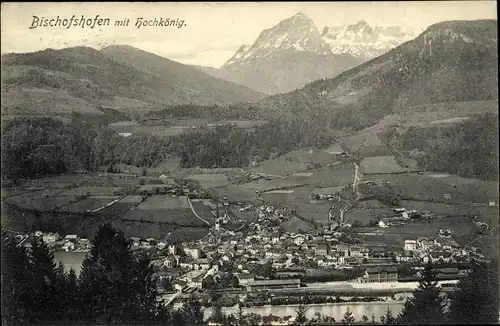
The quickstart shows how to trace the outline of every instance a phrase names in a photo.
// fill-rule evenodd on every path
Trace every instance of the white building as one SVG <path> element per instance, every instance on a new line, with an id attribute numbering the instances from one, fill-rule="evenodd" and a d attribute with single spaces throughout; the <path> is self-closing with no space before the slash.
<path id="1" fill-rule="evenodd" d="M 383 219 L 379 221 L 378 226 L 382 228 L 388 228 L 389 226 L 389 222 L 387 220 Z"/>
<path id="2" fill-rule="evenodd" d="M 299 234 L 295 236 L 294 235 L 293 240 L 294 244 L 299 246 L 301 245 L 305 242 L 306 238 L 306 236 L 304 235 Z"/>
<path id="3" fill-rule="evenodd" d="M 43 234 L 42 237 L 43 242 L 49 244 L 55 243 L 60 237 L 58 233 L 46 233 L 48 234 Z"/>
<path id="4" fill-rule="evenodd" d="M 69 241 L 76 242 L 78 240 L 78 236 L 75 234 L 70 234 L 65 236 L 65 241 Z"/>
<path id="5" fill-rule="evenodd" d="M 191 247 L 183 247 L 184 251 L 187 255 L 192 257 L 192 258 L 196 259 L 201 257 L 201 251 L 199 248 Z"/>
<path id="6" fill-rule="evenodd" d="M 404 250 L 407 251 L 413 251 L 417 250 L 417 242 L 416 240 L 412 240 L 408 239 L 409 240 L 405 240 L 404 245 Z"/>

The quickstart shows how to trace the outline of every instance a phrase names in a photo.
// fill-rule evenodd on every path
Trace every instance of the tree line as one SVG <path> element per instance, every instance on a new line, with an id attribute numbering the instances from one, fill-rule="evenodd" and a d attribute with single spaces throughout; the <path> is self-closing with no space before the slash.
<path id="1" fill-rule="evenodd" d="M 122 232 L 105 223 L 99 229 L 92 241 L 93 247 L 83 262 L 79 277 L 72 269 L 67 273 L 63 265 L 55 263 L 53 254 L 41 240 L 33 239 L 29 248 L 22 246 L 11 236 L 2 231 L 2 268 L 1 272 L 2 288 L 2 318 L 5 325 L 27 325 L 38 324 L 63 325 L 72 324 L 115 325 L 207 325 L 201 303 L 193 297 L 179 309 L 174 311 L 171 306 L 164 306 L 158 299 L 157 281 L 148 258 L 131 250 L 131 244 Z M 445 296 L 437 283 L 435 269 L 431 263 L 426 265 L 418 287 L 406 301 L 400 314 L 395 317 L 389 309 L 379 321 L 384 324 L 406 324 L 411 325 L 434 324 L 489 324 L 499 322 L 499 290 L 497 261 L 489 263 L 473 262 L 471 272 L 459 282 L 457 290 Z M 269 316 L 265 317 L 254 314 L 244 314 L 241 303 L 235 314 L 225 315 L 222 311 L 220 295 L 212 295 L 212 316 L 209 320 L 224 325 L 256 325 L 262 322 L 270 322 L 275 317 Z M 335 322 L 334 317 L 317 315 L 311 319 L 307 319 L 307 307 L 299 304 L 293 325 L 315 325 Z M 341 321 L 344 325 L 355 323 L 355 316 L 348 310 Z M 370 323 L 368 316 L 361 316 L 361 322 Z M 378 323 L 372 315 L 371 324 Z"/>
<path id="2" fill-rule="evenodd" d="M 210 168 L 219 167 L 244 167 L 255 161 L 266 160 L 303 146 L 326 146 L 333 141 L 332 137 L 314 132 L 314 126 L 310 124 L 303 124 L 298 121 L 271 121 L 261 126 L 257 126 L 253 132 L 231 125 L 226 125 L 198 132 L 169 137 L 140 136 L 122 137 L 110 128 L 89 123 L 77 115 L 68 123 L 45 117 L 15 118 L 4 123 L 2 134 L 2 154 L 3 176 L 14 179 L 21 178 L 31 178 L 46 175 L 63 173 L 76 169 L 84 169 L 96 171 L 104 166 L 112 169 L 115 164 L 124 164 L 147 168 L 157 165 L 172 155 L 181 158 L 181 167 L 189 168 L 194 167 Z"/>

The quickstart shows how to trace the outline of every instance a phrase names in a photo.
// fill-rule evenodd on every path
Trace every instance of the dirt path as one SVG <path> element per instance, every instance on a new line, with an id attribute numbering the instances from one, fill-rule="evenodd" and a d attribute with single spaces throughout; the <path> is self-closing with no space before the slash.
<path id="1" fill-rule="evenodd" d="M 211 224 L 206 220 L 199 216 L 194 209 L 194 208 L 190 200 L 189 195 L 187 198 L 187 201 L 194 215 L 199 219 L 208 225 L 211 226 Z"/>

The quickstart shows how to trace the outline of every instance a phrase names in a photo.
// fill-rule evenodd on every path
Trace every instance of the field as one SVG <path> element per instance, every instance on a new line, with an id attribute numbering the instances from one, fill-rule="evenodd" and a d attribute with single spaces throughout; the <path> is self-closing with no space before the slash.
<path id="1" fill-rule="evenodd" d="M 166 119 L 161 122 L 155 121 L 145 121 L 141 122 L 133 121 L 121 121 L 109 124 L 109 127 L 116 131 L 118 133 L 130 133 L 134 135 L 147 136 L 154 136 L 165 137 L 176 136 L 181 134 L 197 132 L 203 127 L 213 128 L 218 126 L 231 124 L 242 128 L 249 129 L 265 123 L 263 120 L 250 120 L 218 121 L 214 122 L 202 119 Z"/>
<path id="2" fill-rule="evenodd" d="M 499 183 L 455 176 L 435 177 L 438 175 L 432 173 L 421 175 L 413 173 L 406 173 L 404 174 L 364 175 L 363 179 L 377 182 L 389 181 L 392 187 L 404 198 L 409 198 L 422 200 L 464 202 L 479 203 L 486 204 L 491 200 L 498 201 L 498 184 Z M 444 200 L 444 194 L 449 194 L 451 199 Z"/>
<path id="3" fill-rule="evenodd" d="M 64 189 L 52 188 L 34 188 L 16 187 L 11 188 L 2 188 L 2 198 L 14 197 L 14 196 L 18 197 L 27 198 L 39 198 L 50 197 L 59 195 L 65 191 Z"/>
<path id="4" fill-rule="evenodd" d="M 322 202 L 318 203 L 305 203 L 296 207 L 296 213 L 300 216 L 308 219 L 312 219 L 316 221 L 328 221 L 328 213 L 332 206 L 332 202 Z"/>
<path id="5" fill-rule="evenodd" d="M 119 203 L 123 203 L 138 204 L 142 202 L 143 200 L 143 196 L 131 195 L 130 195 L 123 197 L 119 202 Z"/>
<path id="6" fill-rule="evenodd" d="M 383 145 L 372 145 L 370 146 L 363 146 L 359 148 L 357 152 L 360 156 L 365 157 L 389 156 L 391 156 L 393 153 L 387 146 Z"/>
<path id="7" fill-rule="evenodd" d="M 345 186 L 337 186 L 335 187 L 329 187 L 321 188 L 317 188 L 312 191 L 313 194 L 324 195 L 334 194 L 341 193 L 344 187 Z"/>
<path id="8" fill-rule="evenodd" d="M 138 194 L 142 194 L 153 193 L 163 191 L 167 191 L 167 190 L 172 188 L 172 186 L 171 185 L 161 184 L 147 184 L 139 187 L 135 192 Z"/>
<path id="9" fill-rule="evenodd" d="M 385 217 L 389 217 L 394 216 L 393 210 L 387 207 L 385 208 L 378 208 L 364 209 L 354 208 L 344 213 L 344 221 L 348 223 L 352 223 L 355 221 L 359 222 L 363 225 L 367 225 L 372 220 L 378 220 Z"/>
<path id="10" fill-rule="evenodd" d="M 293 207 L 297 207 L 305 203 L 308 203 L 310 199 L 310 195 L 314 187 L 308 186 L 300 186 L 289 190 L 293 192 L 283 192 L 279 193 L 273 192 L 265 192 L 261 194 L 261 198 L 266 201 L 270 202 L 274 205 L 284 204 Z"/>
<path id="11" fill-rule="evenodd" d="M 316 166 L 323 166 L 337 161 L 336 155 L 333 155 L 326 152 L 314 149 L 304 149 L 300 150 L 294 150 L 271 160 L 262 161 L 257 167 L 252 167 L 250 170 L 255 173 L 263 173 L 271 175 L 277 175 L 284 176 L 296 173 L 297 172 L 310 170 Z"/>
<path id="12" fill-rule="evenodd" d="M 229 202 L 239 202 L 250 203 L 254 201 L 257 197 L 257 195 L 254 190 L 234 185 L 229 185 L 221 187 L 209 189 L 208 193 L 213 197 L 221 198 L 226 197 Z"/>
<path id="13" fill-rule="evenodd" d="M 72 202 L 77 201 L 76 197 L 70 196 L 61 196 L 48 198 L 44 198 L 34 197 L 31 193 L 22 195 L 10 197 L 5 200 L 6 204 L 11 204 L 23 209 L 28 210 L 36 210 L 42 212 L 49 212 L 61 207 L 68 205 Z"/>
<path id="14" fill-rule="evenodd" d="M 291 188 L 305 185 L 307 184 L 298 180 L 294 180 L 291 178 L 286 178 L 284 179 L 266 180 L 262 180 L 262 179 L 254 181 L 240 185 L 241 188 L 248 189 L 254 191 L 258 190 L 260 192 L 264 192 L 273 190 Z"/>
<path id="15" fill-rule="evenodd" d="M 87 195 L 98 196 L 113 196 L 118 192 L 122 191 L 124 189 L 121 187 L 105 187 L 86 186 L 82 187 L 79 187 L 67 190 L 61 193 L 60 196 L 83 196 Z"/>
<path id="16" fill-rule="evenodd" d="M 384 217 L 389 217 L 394 216 L 393 208 L 388 206 L 377 200 L 365 200 L 357 202 L 355 206 L 346 212 L 344 214 L 344 220 L 349 223 L 354 223 L 352 222 L 357 221 L 364 225 L 368 225 L 371 220 L 378 220 Z"/>
<path id="17" fill-rule="evenodd" d="M 343 186 L 348 184 L 352 184 L 354 177 L 354 169 L 352 163 L 344 163 L 330 167 L 325 167 L 314 170 L 309 172 L 313 172 L 313 175 L 305 178 L 304 183 L 310 184 L 315 186 L 315 188 L 323 188 L 328 187 Z"/>
<path id="18" fill-rule="evenodd" d="M 134 237 L 164 239 L 167 234 L 171 232 L 177 241 L 192 241 L 200 239 L 208 233 L 208 228 L 204 227 L 181 227 L 170 224 L 160 224 L 115 220 L 114 222 L 114 226 L 121 229 L 127 237 Z"/>
<path id="19" fill-rule="evenodd" d="M 133 206 L 137 203 L 119 201 L 119 202 L 116 203 L 97 212 L 93 213 L 93 215 L 105 217 L 113 217 L 121 214 L 126 212 L 130 210 L 132 206 Z"/>
<path id="20" fill-rule="evenodd" d="M 225 174 L 192 174 L 194 175 L 189 175 L 185 178 L 192 180 L 198 181 L 202 187 L 208 188 L 224 186 L 228 184 L 229 184 L 228 179 Z"/>
<path id="21" fill-rule="evenodd" d="M 191 202 L 196 213 L 201 217 L 209 222 L 211 222 L 215 221 L 215 216 L 212 212 L 209 206 L 205 205 L 206 204 L 202 201 L 196 201 L 192 200 Z M 224 209 L 221 204 L 221 206 L 219 206 L 219 213 L 222 217 L 224 213 Z"/>
<path id="22" fill-rule="evenodd" d="M 128 221 L 142 221 L 155 223 L 162 224 L 171 224 L 181 226 L 203 226 L 206 224 L 204 222 L 197 218 L 189 208 L 173 208 L 165 210 L 155 210 L 141 211 L 135 210 L 129 211 L 121 215 L 119 218 Z"/>
<path id="23" fill-rule="evenodd" d="M 94 197 L 88 197 L 88 198 L 72 203 L 61 208 L 57 210 L 58 212 L 77 213 L 83 213 L 89 210 L 94 210 L 103 207 L 114 200 L 120 197 L 110 197 L 106 198 Z"/>
<path id="24" fill-rule="evenodd" d="M 405 172 L 410 170 L 407 168 L 401 167 L 393 156 L 375 156 L 373 157 L 365 157 L 361 162 L 360 168 L 363 174 L 377 174 L 396 173 L 400 173 Z"/>
<path id="25" fill-rule="evenodd" d="M 174 209 L 185 209 L 190 207 L 187 202 L 186 197 L 180 197 L 174 198 L 169 195 L 155 195 L 148 198 L 136 207 L 137 209 L 143 211 L 165 210 Z"/>

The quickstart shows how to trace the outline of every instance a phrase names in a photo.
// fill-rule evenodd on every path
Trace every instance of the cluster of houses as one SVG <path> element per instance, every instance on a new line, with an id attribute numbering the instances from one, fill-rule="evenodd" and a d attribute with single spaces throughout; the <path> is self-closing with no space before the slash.
<path id="1" fill-rule="evenodd" d="M 404 243 L 404 254 L 397 258 L 402 262 L 421 262 L 426 263 L 430 261 L 434 263 L 464 262 L 472 259 L 481 260 L 485 258 L 479 251 L 478 248 L 469 246 L 461 247 L 456 241 L 451 238 L 451 230 L 447 229 L 441 229 L 439 232 L 439 239 L 435 238 L 431 239 L 427 237 L 419 237 L 415 239 L 407 239 Z"/>
<path id="2" fill-rule="evenodd" d="M 90 250 L 92 246 L 90 241 L 86 238 L 82 238 L 75 234 L 69 234 L 63 237 L 58 233 L 45 233 L 41 231 L 36 231 L 33 235 L 35 238 L 40 239 L 50 248 L 54 250 L 64 251 L 69 252 L 86 252 Z M 28 241 L 25 245 L 26 247 L 32 246 Z"/>
<path id="3" fill-rule="evenodd" d="M 395 226 L 404 225 L 404 221 L 406 221 L 410 220 L 412 215 L 418 212 L 415 211 L 417 210 L 406 210 L 406 208 L 393 208 L 394 214 L 395 215 L 389 218 L 383 218 L 378 222 L 378 226 L 382 228 L 387 228 L 393 226 Z"/>
<path id="4" fill-rule="evenodd" d="M 284 207 L 275 207 L 271 205 L 261 205 L 260 207 L 256 207 L 256 212 L 258 216 L 257 223 L 253 223 L 252 226 L 255 229 L 259 231 L 265 231 L 261 228 L 263 227 L 265 228 L 270 222 L 275 221 L 281 223 L 290 219 L 295 212 L 294 210 Z"/>
<path id="5" fill-rule="evenodd" d="M 353 245 L 340 243 L 338 239 L 343 232 L 324 232 L 319 230 L 307 233 L 299 233 L 283 232 L 279 227 L 271 226 L 265 226 L 260 223 L 251 223 L 250 230 L 246 233 L 212 229 L 207 235 L 199 241 L 179 244 L 170 244 L 161 241 L 156 243 L 157 248 L 165 249 L 166 255 L 154 262 L 155 266 L 163 273 L 171 273 L 182 271 L 174 280 L 174 288 L 184 291 L 189 288 L 201 288 L 205 277 L 212 276 L 215 280 L 220 279 L 222 266 L 229 264 L 234 267 L 234 275 L 239 279 L 239 284 L 249 290 L 278 287 L 284 288 L 301 286 L 299 277 L 302 273 L 289 273 L 292 269 L 319 268 L 348 269 L 364 266 L 368 268 L 380 266 L 395 266 L 394 260 L 384 248 L 376 247 L 371 248 L 358 244 Z M 261 265 L 266 263 L 270 264 L 278 279 L 270 280 L 256 279 L 253 273 L 257 265 Z M 393 281 L 393 276 L 376 276 L 380 282 Z M 145 248 L 144 241 L 134 243 L 139 247 Z M 147 243 L 152 246 L 151 241 Z"/>

